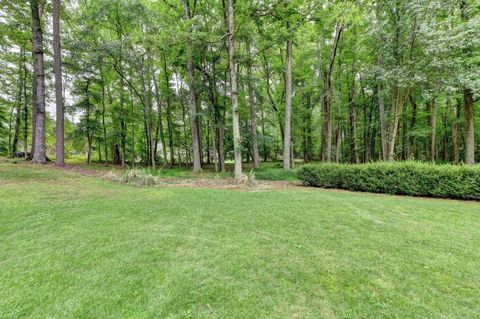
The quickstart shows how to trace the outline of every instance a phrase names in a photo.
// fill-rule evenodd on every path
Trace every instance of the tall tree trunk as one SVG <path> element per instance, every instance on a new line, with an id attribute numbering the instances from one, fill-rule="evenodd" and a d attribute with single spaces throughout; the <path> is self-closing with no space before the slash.
<path id="1" fill-rule="evenodd" d="M 167 101 L 166 109 L 167 115 L 167 127 L 169 143 L 170 165 L 173 166 L 175 161 L 174 151 L 173 138 L 173 125 L 171 111 L 171 98 L 170 81 L 169 74 L 166 61 L 166 57 L 164 53 L 163 58 L 164 73 L 165 89 L 165 93 Z M 166 157 L 164 161 L 167 161 Z"/>
<path id="2" fill-rule="evenodd" d="M 36 90 L 35 95 L 35 126 L 34 143 L 35 145 L 32 160 L 33 163 L 46 163 L 45 129 L 45 83 L 44 64 L 43 41 L 43 35 L 41 25 L 41 17 L 40 13 L 39 0 L 31 0 L 32 22 L 32 46 L 34 58 L 34 66 L 35 86 Z"/>
<path id="3" fill-rule="evenodd" d="M 160 139 L 162 147 L 163 156 L 163 160 L 165 164 L 167 161 L 167 147 L 165 141 L 165 137 L 163 124 L 162 107 L 162 101 L 161 101 L 159 92 L 158 83 L 155 74 L 153 76 L 153 80 L 155 93 L 155 97 L 157 106 L 157 110 L 158 116 L 157 135 L 160 134 Z"/>
<path id="4" fill-rule="evenodd" d="M 150 80 L 150 75 L 148 63 L 149 56 L 147 55 L 146 62 L 144 57 L 142 55 L 141 80 L 143 95 L 143 100 L 144 120 L 146 137 L 147 149 L 147 163 L 149 163 L 154 170 L 155 168 L 155 156 L 153 130 L 153 110 L 151 97 Z"/>
<path id="5" fill-rule="evenodd" d="M 349 110 L 350 144 L 350 162 L 358 164 L 360 162 L 358 150 L 357 127 L 357 116 L 355 96 L 356 92 L 355 87 L 355 77 L 356 73 L 355 68 L 355 60 L 352 65 L 352 80 L 350 94 L 349 103 L 350 107 Z"/>
<path id="6" fill-rule="evenodd" d="M 23 46 L 20 51 L 20 56 L 18 68 L 19 68 L 18 88 L 15 104 L 15 126 L 13 140 L 11 146 L 11 155 L 14 156 L 16 155 L 18 148 L 18 143 L 20 135 L 20 131 L 22 107 L 22 96 L 24 84 L 26 82 L 26 78 L 24 78 L 23 70 L 24 58 L 25 56 Z"/>
<path id="7" fill-rule="evenodd" d="M 93 136 L 92 129 L 90 121 L 90 115 L 91 111 L 89 87 L 90 85 L 90 80 L 87 80 L 86 86 L 85 87 L 86 105 L 86 109 L 87 135 L 87 163 L 90 164 L 92 163 L 92 152 Z"/>
<path id="8" fill-rule="evenodd" d="M 24 60 L 23 67 L 23 73 L 24 77 L 23 88 L 23 116 L 24 128 L 23 132 L 24 150 L 24 155 L 25 159 L 27 159 L 29 155 L 28 154 L 28 118 L 29 116 L 27 94 L 27 72 L 28 72 L 26 64 L 26 57 L 24 57 L 23 62 Z M 25 50 L 24 53 L 25 55 Z"/>
<path id="9" fill-rule="evenodd" d="M 464 98 L 465 118 L 465 163 L 469 165 L 475 164 L 475 152 L 474 129 L 474 106 L 473 91 L 469 88 L 464 88 L 463 93 Z M 468 11 L 468 4 L 467 0 L 461 0 L 460 4 L 461 14 L 462 21 L 466 22 L 470 19 Z M 464 53 L 469 56 L 471 55 L 471 50 L 468 48 L 464 48 Z"/>
<path id="10" fill-rule="evenodd" d="M 189 92 L 190 123 L 191 125 L 192 151 L 193 149 L 193 172 L 201 172 L 201 164 L 200 145 L 199 140 L 200 140 L 198 128 L 197 113 L 196 91 L 195 86 L 195 80 L 193 60 L 193 46 L 191 36 L 190 34 L 187 39 L 188 60 L 187 65 L 188 72 Z M 186 20 L 191 20 L 191 15 L 189 3 L 189 0 L 184 0 Z M 189 31 L 191 34 L 191 28 L 190 26 Z"/>
<path id="11" fill-rule="evenodd" d="M 238 94 L 237 87 L 237 80 L 236 67 L 234 59 L 235 52 L 234 43 L 234 22 L 235 18 L 234 13 L 234 7 L 233 0 L 228 0 L 228 32 L 227 36 L 228 48 L 228 57 L 230 73 L 231 90 L 232 110 L 233 137 L 234 147 L 234 159 L 235 165 L 234 171 L 235 175 L 235 179 L 240 180 L 242 179 L 242 167 L 241 144 L 239 116 Z"/>
<path id="12" fill-rule="evenodd" d="M 54 60 L 55 86 L 56 112 L 56 166 L 64 166 L 64 109 L 63 100 L 62 77 L 61 41 L 60 38 L 60 0 L 53 0 L 53 38 Z"/>
<path id="13" fill-rule="evenodd" d="M 254 168 L 259 168 L 260 162 L 260 158 L 258 148 L 257 134 L 256 113 L 256 107 L 254 91 L 253 84 L 252 67 L 252 63 L 251 59 L 253 59 L 250 44 L 250 40 L 247 40 L 246 47 L 250 60 L 247 67 L 247 84 L 249 100 L 251 121 L 250 120 L 251 142 L 251 146 L 253 158 Z"/>
<path id="14" fill-rule="evenodd" d="M 284 135 L 283 162 L 283 168 L 288 171 L 291 167 L 291 160 L 290 156 L 291 152 L 291 123 L 292 101 L 292 41 L 290 34 L 286 44 L 286 96 L 285 116 Z M 287 22 L 287 28 L 289 32 L 291 31 L 290 24 L 291 23 Z"/>
<path id="15" fill-rule="evenodd" d="M 331 113 L 332 107 L 332 83 L 331 79 L 338 46 L 343 29 L 343 25 L 339 24 L 336 27 L 335 32 L 334 39 L 331 51 L 330 56 L 329 66 L 325 81 L 325 93 L 322 104 L 323 106 L 323 114 L 322 141 L 322 148 L 321 155 L 322 161 L 327 162 L 331 162 L 332 138 L 332 122 L 331 124 L 332 117 Z"/>
<path id="16" fill-rule="evenodd" d="M 106 109 L 106 100 L 105 83 L 105 79 L 103 75 L 103 72 L 101 71 L 101 93 L 102 113 L 102 122 L 103 138 L 103 142 L 105 158 L 105 164 L 108 165 L 108 151 L 107 134 L 105 117 Z"/>

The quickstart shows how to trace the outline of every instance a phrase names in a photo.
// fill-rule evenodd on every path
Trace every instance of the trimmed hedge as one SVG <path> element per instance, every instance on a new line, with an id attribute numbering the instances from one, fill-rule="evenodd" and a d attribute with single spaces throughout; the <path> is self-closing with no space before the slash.
<path id="1" fill-rule="evenodd" d="M 375 163 L 352 165 L 354 164 L 328 164 L 306 165 L 298 169 L 298 178 L 307 186 L 344 189 L 348 190 L 405 195 L 480 200 L 480 166 L 438 165 L 414 162 L 399 162 L 395 163 Z"/>

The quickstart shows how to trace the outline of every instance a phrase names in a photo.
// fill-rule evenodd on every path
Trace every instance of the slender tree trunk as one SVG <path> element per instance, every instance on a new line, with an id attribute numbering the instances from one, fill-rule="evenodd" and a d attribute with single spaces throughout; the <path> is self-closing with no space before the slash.
<path id="1" fill-rule="evenodd" d="M 155 97 L 157 106 L 158 118 L 157 132 L 159 132 L 160 136 L 160 140 L 162 145 L 163 157 L 164 162 L 166 163 L 167 161 L 167 147 L 165 141 L 165 137 L 163 124 L 162 107 L 162 102 L 160 98 L 159 90 L 157 80 L 155 75 L 154 73 L 153 77 L 155 93 Z"/>
<path id="2" fill-rule="evenodd" d="M 401 100 L 400 97 L 400 89 L 397 95 L 395 105 L 393 123 L 392 125 L 390 137 L 390 141 L 388 145 L 388 155 L 387 159 L 388 161 L 392 161 L 394 160 L 395 148 L 396 139 L 398 134 L 399 120 L 405 103 L 408 98 L 410 93 L 410 89 L 408 87 L 405 94 Z"/>
<path id="3" fill-rule="evenodd" d="M 91 111 L 89 87 L 90 85 L 90 80 L 87 80 L 86 87 L 85 85 L 86 105 L 86 111 L 87 133 L 87 163 L 90 164 L 92 163 L 92 150 L 93 136 L 92 132 L 90 115 Z"/>
<path id="4" fill-rule="evenodd" d="M 22 104 L 22 96 L 24 84 L 26 82 L 26 78 L 24 78 L 23 72 L 24 56 L 25 56 L 23 47 L 21 48 L 20 53 L 19 66 L 18 64 L 19 69 L 18 88 L 15 104 L 15 126 L 12 144 L 11 145 L 11 155 L 14 156 L 16 155 L 18 148 L 18 143 L 20 135 L 21 116 Z M 12 110 L 13 112 L 13 107 Z"/>
<path id="5" fill-rule="evenodd" d="M 34 57 L 34 66 L 35 72 L 34 72 L 36 84 L 35 86 L 36 90 L 35 95 L 36 95 L 35 102 L 35 127 L 34 142 L 35 146 L 32 161 L 34 163 L 46 163 L 45 131 L 45 83 L 44 64 L 43 41 L 43 37 L 41 25 L 41 18 L 39 4 L 39 0 L 31 0 L 32 22 L 32 46 Z"/>
<path id="6" fill-rule="evenodd" d="M 286 44 L 286 99 L 285 114 L 284 137 L 283 160 L 283 168 L 288 171 L 292 165 L 290 156 L 291 152 L 291 123 L 292 101 L 292 44 L 292 40 L 289 35 Z M 291 23 L 287 22 L 287 28 L 290 32 L 290 24 Z"/>
<path id="7" fill-rule="evenodd" d="M 24 128 L 23 132 L 24 148 L 24 156 L 26 160 L 29 157 L 28 152 L 28 118 L 29 116 L 27 94 L 27 75 L 28 71 L 26 65 L 26 57 L 24 57 L 23 70 L 24 77 L 23 90 L 23 116 Z M 25 50 L 24 53 L 25 55 Z"/>
<path id="8" fill-rule="evenodd" d="M 242 167 L 241 144 L 240 132 L 239 117 L 238 92 L 237 89 L 237 80 L 236 67 L 234 59 L 235 52 L 234 43 L 234 7 L 233 0 L 228 0 L 228 32 L 227 36 L 228 48 L 228 55 L 230 74 L 231 89 L 232 111 L 233 137 L 234 145 L 235 179 L 240 180 L 242 179 Z"/>
<path id="9" fill-rule="evenodd" d="M 452 138 L 453 158 L 453 162 L 457 165 L 460 161 L 460 132 L 461 110 L 461 102 L 458 98 L 457 102 L 453 127 L 452 130 Z"/>
<path id="10" fill-rule="evenodd" d="M 416 148 L 416 138 L 414 132 L 416 127 L 417 115 L 417 105 L 412 95 L 410 97 L 410 101 L 412 108 L 412 114 L 410 122 L 410 126 L 409 131 L 411 135 L 409 139 L 408 154 L 408 159 L 413 159 L 415 158 Z"/>
<path id="11" fill-rule="evenodd" d="M 56 166 L 64 166 L 64 110 L 63 99 L 62 76 L 61 44 L 60 35 L 60 0 L 53 0 L 53 38 L 54 60 L 55 86 L 56 112 Z"/>
<path id="12" fill-rule="evenodd" d="M 253 158 L 254 168 L 259 168 L 260 164 L 260 158 L 258 148 L 257 135 L 256 112 L 256 107 L 254 91 L 253 85 L 252 66 L 251 67 L 252 62 L 250 61 L 247 67 L 247 84 L 249 100 L 251 121 L 250 123 L 251 139 L 251 146 Z M 250 42 L 249 39 L 246 43 L 246 48 L 250 59 L 253 59 L 251 51 Z"/>
<path id="13" fill-rule="evenodd" d="M 198 125 L 197 114 L 197 106 L 196 97 L 195 80 L 193 60 L 193 46 L 191 36 L 190 34 L 187 39 L 188 58 L 187 67 L 188 71 L 189 93 L 190 122 L 191 126 L 192 149 L 193 151 L 193 172 L 201 172 L 201 160 Z M 189 20 L 191 19 L 191 15 L 189 3 L 189 0 L 184 0 L 185 7 L 185 11 L 186 19 Z"/>
<path id="14" fill-rule="evenodd" d="M 167 127 L 169 143 L 170 165 L 173 166 L 175 161 L 174 151 L 173 136 L 173 125 L 171 111 L 171 98 L 170 81 L 168 69 L 166 61 L 166 57 L 164 53 L 163 57 L 164 75 L 165 87 L 165 91 L 167 106 L 166 104 L 167 120 Z M 166 157 L 164 161 L 167 161 Z"/>
<path id="15" fill-rule="evenodd" d="M 107 134 L 105 117 L 106 109 L 106 100 L 105 83 L 105 79 L 102 72 L 101 73 L 101 88 L 102 118 L 103 141 L 105 158 L 105 164 L 108 165 L 108 151 Z"/>
<path id="16" fill-rule="evenodd" d="M 385 103 L 383 93 L 383 87 L 381 86 L 380 85 L 377 92 L 378 96 L 379 113 L 380 123 L 380 134 L 381 138 L 382 156 L 383 161 L 387 161 L 388 159 L 388 141 L 387 143 L 388 138 L 387 135 L 386 122 Z"/>
<path id="17" fill-rule="evenodd" d="M 473 92 L 469 89 L 465 89 L 464 92 L 465 122 L 465 162 L 467 165 L 471 165 L 475 164 L 475 152 L 474 129 L 474 111 Z"/>
<path id="18" fill-rule="evenodd" d="M 332 99 L 332 86 L 331 79 L 338 46 L 343 29 L 343 26 L 339 24 L 336 26 L 333 44 L 331 49 L 328 73 L 327 73 L 325 81 L 325 94 L 323 98 L 323 114 L 322 141 L 322 151 L 321 153 L 322 161 L 327 162 L 331 162 L 332 140 L 332 125 L 331 121 Z"/>
<path id="19" fill-rule="evenodd" d="M 350 162 L 358 164 L 360 161 L 358 151 L 357 126 L 357 116 L 355 96 L 356 92 L 355 87 L 355 77 L 356 73 L 355 68 L 355 63 L 353 63 L 352 70 L 352 81 L 350 93 L 350 104 L 349 102 L 350 107 L 349 111 L 350 131 Z"/>
<path id="20" fill-rule="evenodd" d="M 430 137 L 430 160 L 435 163 L 436 157 L 436 137 L 437 123 L 438 101 L 435 97 L 432 103 L 432 107 L 430 117 L 430 126 L 431 130 Z"/>
<path id="21" fill-rule="evenodd" d="M 120 77 L 119 85 L 120 103 L 120 126 L 121 132 L 120 130 L 121 140 L 121 163 L 122 167 L 125 167 L 126 161 L 126 125 L 125 120 L 124 97 L 124 81 L 123 77 Z M 123 75 L 122 63 L 121 65 L 121 60 L 119 60 L 119 66 L 122 73 Z M 132 113 L 133 111 L 133 102 L 132 104 Z M 133 160 L 132 165 L 134 165 L 134 161 Z M 132 119 L 133 121 L 133 116 Z"/>

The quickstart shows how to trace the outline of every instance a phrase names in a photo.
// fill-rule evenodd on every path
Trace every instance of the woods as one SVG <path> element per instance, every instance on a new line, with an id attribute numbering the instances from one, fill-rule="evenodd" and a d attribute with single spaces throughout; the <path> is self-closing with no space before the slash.
<path id="1" fill-rule="evenodd" d="M 0 10 L 0 63 L 3 71 L 0 75 L 0 154 L 26 157 L 36 164 L 55 159 L 56 165 L 64 165 L 64 157 L 84 157 L 85 161 L 128 166 L 143 165 L 151 167 L 187 166 L 199 173 L 205 165 L 213 165 L 218 172 L 225 171 L 225 163 L 233 162 L 236 179 L 242 179 L 242 163 L 252 163 L 254 168 L 262 167 L 261 161 L 282 161 L 285 171 L 295 167 L 295 162 L 365 163 L 375 161 L 394 161 L 413 160 L 438 163 L 474 164 L 480 160 L 478 149 L 480 117 L 477 113 L 480 93 L 480 6 L 477 0 L 379 1 L 337 1 L 279 0 L 257 1 L 213 0 L 206 1 L 90 0 L 86 1 L 33 0 L 2 2 Z"/>

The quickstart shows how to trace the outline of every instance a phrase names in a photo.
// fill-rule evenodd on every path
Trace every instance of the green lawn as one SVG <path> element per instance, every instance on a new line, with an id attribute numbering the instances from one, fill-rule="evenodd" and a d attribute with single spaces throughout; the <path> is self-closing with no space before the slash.
<path id="1" fill-rule="evenodd" d="M 105 181 L 98 177 L 41 167 L 3 162 L 0 166 L 0 318 L 345 318 L 480 318 L 480 203 L 415 198 L 293 187 L 289 189 L 261 191 L 186 188 L 142 188 Z"/>

